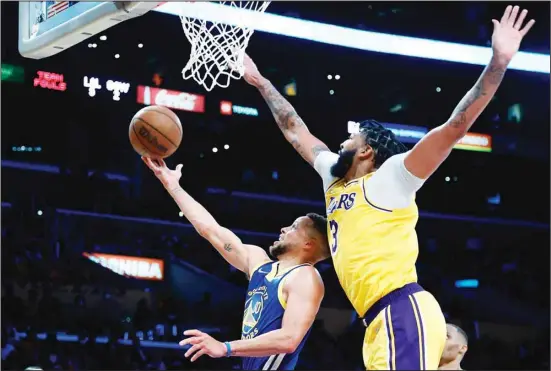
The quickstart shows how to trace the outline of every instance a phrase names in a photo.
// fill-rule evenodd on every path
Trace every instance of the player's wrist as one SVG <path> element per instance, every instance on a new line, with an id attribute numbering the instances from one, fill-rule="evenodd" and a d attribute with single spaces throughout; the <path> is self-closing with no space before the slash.
<path id="1" fill-rule="evenodd" d="M 168 194 L 174 195 L 182 191 L 183 191 L 183 189 L 180 185 L 179 183 L 167 183 L 165 186 L 166 190 L 170 193 Z"/>
<path id="2" fill-rule="evenodd" d="M 259 74 L 258 76 L 254 78 L 253 83 L 253 84 L 256 88 L 260 90 L 266 86 L 270 84 L 271 84 L 270 81 L 261 75 Z"/>
<path id="3" fill-rule="evenodd" d="M 233 352 L 232 350 L 231 343 L 227 341 L 223 343 L 225 347 L 226 351 L 226 353 L 225 357 L 230 357 L 234 354 L 231 353 Z"/>
<path id="4" fill-rule="evenodd" d="M 490 64 L 494 66 L 499 68 L 506 69 L 508 66 L 511 60 L 509 57 L 502 55 L 501 56 L 499 52 L 494 51 L 492 57 Z"/>

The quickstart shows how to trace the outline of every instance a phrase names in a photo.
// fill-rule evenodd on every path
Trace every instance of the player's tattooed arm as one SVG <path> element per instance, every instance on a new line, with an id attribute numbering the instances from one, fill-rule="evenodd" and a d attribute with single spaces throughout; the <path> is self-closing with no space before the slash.
<path id="1" fill-rule="evenodd" d="M 292 105 L 280 94 L 270 81 L 263 77 L 255 64 L 249 56 L 245 54 L 244 63 L 245 71 L 244 78 L 248 83 L 256 87 L 264 98 L 272 113 L 280 129 L 288 141 L 303 158 L 313 166 L 316 158 L 320 152 L 329 150 L 326 145 L 310 133 L 307 127 Z"/>
<path id="2" fill-rule="evenodd" d="M 311 134 L 304 122 L 293 107 L 277 90 L 267 79 L 262 79 L 257 86 L 259 91 L 265 100 L 271 111 L 275 119 L 278 126 L 288 141 L 303 158 L 313 166 L 315 160 L 319 153 L 325 151 L 329 151 L 328 147 L 321 141 Z"/>
<path id="3" fill-rule="evenodd" d="M 508 6 L 505 11 L 500 21 L 494 20 L 494 31 L 492 37 L 492 44 L 493 54 L 490 61 L 475 84 L 467 93 L 455 108 L 447 122 L 431 131 L 417 143 L 414 147 L 406 156 L 404 160 L 405 167 L 415 176 L 422 179 L 428 178 L 448 156 L 456 143 L 464 137 L 494 96 L 501 83 L 506 70 L 510 62 L 519 49 L 521 41 L 535 22 L 532 20 L 523 25 L 527 11 L 523 10 L 519 15 L 519 7 Z"/>
<path id="4" fill-rule="evenodd" d="M 494 56 L 489 63 L 476 83 L 463 98 L 456 107 L 445 125 L 450 127 L 457 132 L 458 136 L 464 136 L 484 109 L 488 104 L 495 94 L 502 80 L 508 65 Z"/>

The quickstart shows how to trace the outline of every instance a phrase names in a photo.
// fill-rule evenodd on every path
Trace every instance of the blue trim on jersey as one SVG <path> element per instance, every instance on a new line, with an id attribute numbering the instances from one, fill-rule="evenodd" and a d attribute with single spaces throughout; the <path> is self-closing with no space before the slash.
<path id="1" fill-rule="evenodd" d="M 281 329 L 283 316 L 285 311 L 280 302 L 278 296 L 278 289 L 281 282 L 288 274 L 294 270 L 307 264 L 298 265 L 290 269 L 280 276 L 276 276 L 271 272 L 278 268 L 278 263 L 273 261 L 262 265 L 252 274 L 248 287 L 242 329 L 242 339 L 251 339 L 271 331 Z M 278 354 L 266 357 L 242 357 L 242 370 L 294 370 L 300 353 L 310 332 L 310 328 L 294 352 L 289 354 Z"/>

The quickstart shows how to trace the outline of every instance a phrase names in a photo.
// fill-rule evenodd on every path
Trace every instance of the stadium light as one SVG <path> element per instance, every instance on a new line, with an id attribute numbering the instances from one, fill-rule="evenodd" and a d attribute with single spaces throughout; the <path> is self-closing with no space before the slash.
<path id="1" fill-rule="evenodd" d="M 366 31 L 317 22 L 282 16 L 270 13 L 260 13 L 244 9 L 226 6 L 209 2 L 166 2 L 153 11 L 178 16 L 183 15 L 215 22 L 250 27 L 258 31 L 362 50 L 390 54 L 477 65 L 485 65 L 489 62 L 491 55 L 491 48 L 397 35 Z M 544 54 L 524 52 L 519 52 L 509 65 L 509 69 L 519 70 L 542 73 L 550 73 L 551 56 Z"/>

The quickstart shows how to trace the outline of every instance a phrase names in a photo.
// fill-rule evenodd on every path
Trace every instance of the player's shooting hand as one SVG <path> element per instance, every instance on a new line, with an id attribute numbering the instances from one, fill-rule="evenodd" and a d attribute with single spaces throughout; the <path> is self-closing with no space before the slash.
<path id="1" fill-rule="evenodd" d="M 494 27 L 492 38 L 492 45 L 494 56 L 498 57 L 503 63 L 509 63 L 519 49 L 521 41 L 535 23 L 533 19 L 531 20 L 522 27 L 526 16 L 528 12 L 526 9 L 522 10 L 519 15 L 519 6 L 508 6 L 505 11 L 500 21 L 492 20 Z"/>
<path id="2" fill-rule="evenodd" d="M 244 77 L 245 81 L 254 86 L 257 86 L 258 84 L 262 79 L 263 78 L 258 69 L 256 65 L 250 57 L 245 52 L 244 59 Z"/>
<path id="3" fill-rule="evenodd" d="M 198 330 L 187 330 L 183 334 L 189 337 L 179 342 L 179 346 L 192 345 L 185 354 L 186 359 L 192 355 L 191 362 L 193 362 L 203 355 L 207 355 L 213 358 L 219 358 L 224 356 L 228 353 L 225 344 L 216 340 L 209 335 Z"/>
<path id="4" fill-rule="evenodd" d="M 163 159 L 156 159 L 154 160 L 148 157 L 142 156 L 143 162 L 152 170 L 154 174 L 162 183 L 167 190 L 173 189 L 179 185 L 179 181 L 182 175 L 181 170 L 183 166 L 182 163 L 176 166 L 175 170 L 169 169 Z"/>

